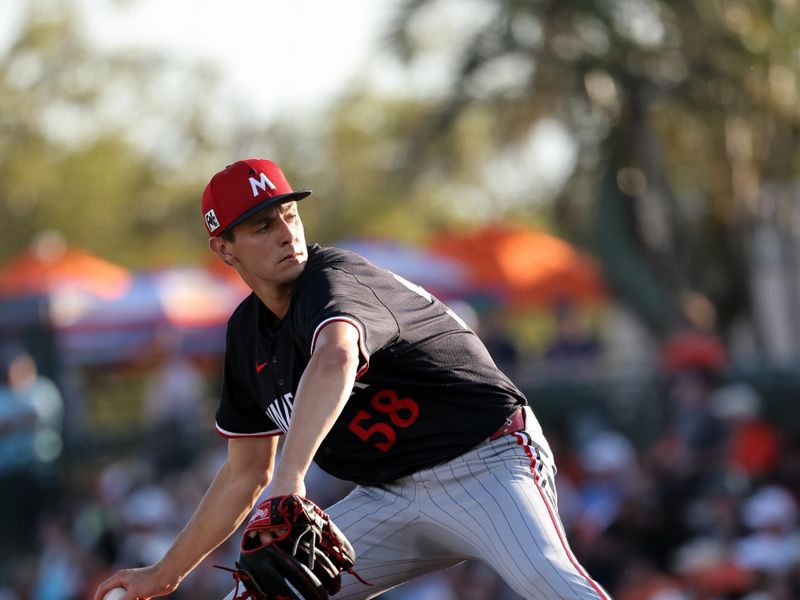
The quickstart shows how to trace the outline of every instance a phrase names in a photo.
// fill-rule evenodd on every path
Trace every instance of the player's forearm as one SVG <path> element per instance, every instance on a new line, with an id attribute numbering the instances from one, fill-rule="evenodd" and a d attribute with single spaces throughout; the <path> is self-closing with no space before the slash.
<path id="1" fill-rule="evenodd" d="M 167 553 L 156 566 L 165 579 L 178 583 L 210 553 L 230 536 L 244 520 L 268 481 L 265 476 L 262 480 L 253 476 L 247 477 L 235 474 L 227 461 L 219 471 L 200 503 L 195 513 Z"/>
<path id="2" fill-rule="evenodd" d="M 358 353 L 341 348 L 332 348 L 315 353 L 308 365 L 300 382 L 293 406 L 291 426 L 285 440 L 280 461 L 276 470 L 272 493 L 276 495 L 284 493 L 293 493 L 278 487 L 301 484 L 313 458 L 319 447 L 343 409 L 352 391 L 358 366 Z"/>

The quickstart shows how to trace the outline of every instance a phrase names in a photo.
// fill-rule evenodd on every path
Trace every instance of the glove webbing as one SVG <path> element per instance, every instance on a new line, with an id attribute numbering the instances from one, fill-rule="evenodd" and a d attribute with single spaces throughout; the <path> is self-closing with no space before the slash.
<path id="1" fill-rule="evenodd" d="M 236 582 L 236 586 L 233 593 L 233 600 L 269 600 L 267 595 L 261 589 L 248 572 L 240 568 L 238 562 L 234 564 L 238 567 L 234 569 L 219 565 L 213 565 L 213 567 L 230 572 Z M 282 594 L 278 594 L 273 600 L 293 600 Z M 255 591 L 248 589 L 248 582 Z M 244 589 L 239 593 L 240 586 Z"/>
<path id="2" fill-rule="evenodd" d="M 345 562 L 344 550 L 340 542 L 339 538 L 332 533 L 329 527 L 322 530 L 322 534 L 319 541 L 317 537 L 317 533 L 311 525 L 307 524 L 304 530 L 297 536 L 292 549 L 293 556 L 297 557 L 297 552 L 302 540 L 303 536 L 310 532 L 312 537 L 311 541 L 308 545 L 308 568 L 313 571 L 315 563 L 315 558 L 317 554 L 324 557 L 333 555 L 340 563 Z M 352 575 L 362 583 L 369 586 L 374 586 L 364 579 L 351 567 L 343 571 Z M 282 505 L 278 508 L 280 513 L 286 520 L 288 511 Z M 317 541 L 328 554 L 317 548 Z M 299 513 L 295 509 L 295 518 Z"/>

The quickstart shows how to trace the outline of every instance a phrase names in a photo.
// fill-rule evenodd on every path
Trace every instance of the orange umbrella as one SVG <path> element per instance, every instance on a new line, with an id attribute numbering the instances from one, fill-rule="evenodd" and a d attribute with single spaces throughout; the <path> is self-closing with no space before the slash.
<path id="1" fill-rule="evenodd" d="M 432 242 L 431 249 L 439 254 L 457 259 L 468 266 L 472 282 L 475 286 L 500 295 L 501 299 L 516 307 L 557 302 L 568 299 L 576 301 L 594 301 L 604 299 L 606 292 L 600 269 L 596 261 L 558 238 L 540 231 L 507 225 L 494 224 L 471 232 L 442 232 Z"/>
<path id="2" fill-rule="evenodd" d="M 163 271 L 154 277 L 154 283 L 164 314 L 169 322 L 176 326 L 191 328 L 225 324 L 233 311 L 250 291 L 237 276 L 238 284 L 233 278 L 227 279 L 217 276 L 208 269 L 196 268 L 176 268 Z"/>
<path id="3" fill-rule="evenodd" d="M 66 247 L 62 244 L 39 244 L 14 258 L 0 269 L 0 295 L 13 296 L 32 294 L 48 294 L 67 288 L 72 288 L 91 293 L 102 298 L 113 298 L 123 293 L 130 284 L 131 276 L 125 269 L 81 250 Z"/>
<path id="4" fill-rule="evenodd" d="M 221 283 L 231 286 L 239 291 L 243 300 L 252 291 L 244 282 L 239 275 L 235 268 L 225 264 L 217 256 L 213 256 L 204 263 L 204 269 L 216 280 Z"/>

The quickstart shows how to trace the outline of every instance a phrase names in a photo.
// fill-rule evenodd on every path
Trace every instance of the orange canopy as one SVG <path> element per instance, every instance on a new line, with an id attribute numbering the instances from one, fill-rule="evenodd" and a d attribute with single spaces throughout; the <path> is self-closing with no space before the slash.
<path id="1" fill-rule="evenodd" d="M 472 282 L 475 286 L 500 294 L 506 302 L 517 307 L 558 302 L 562 300 L 591 301 L 603 299 L 606 293 L 600 269 L 596 261 L 558 238 L 540 231 L 507 225 L 494 224 L 471 232 L 445 232 L 438 234 L 430 248 L 437 253 L 460 260 L 469 268 Z"/>
<path id="2" fill-rule="evenodd" d="M 185 327 L 206 327 L 225 323 L 238 305 L 250 291 L 239 278 L 226 277 L 203 268 L 179 268 L 166 270 L 156 276 L 154 281 L 162 309 L 168 321 L 175 325 Z"/>
<path id="3" fill-rule="evenodd" d="M 46 294 L 68 287 L 74 287 L 94 294 L 103 298 L 113 298 L 123 293 L 130 284 L 131 276 L 125 269 L 81 250 L 67 248 L 62 246 L 51 250 L 34 247 L 18 256 L 0 268 L 0 294 L 8 296 L 31 294 Z"/>
<path id="4" fill-rule="evenodd" d="M 242 299 L 249 295 L 251 290 L 244 282 L 239 275 L 235 268 L 225 264 L 217 256 L 213 256 L 204 263 L 204 269 L 216 280 L 238 289 Z"/>

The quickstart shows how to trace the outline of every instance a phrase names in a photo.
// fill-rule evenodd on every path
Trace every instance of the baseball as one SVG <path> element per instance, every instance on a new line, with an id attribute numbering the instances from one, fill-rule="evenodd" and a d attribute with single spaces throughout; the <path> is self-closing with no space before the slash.
<path id="1" fill-rule="evenodd" d="M 125 588 L 117 587 L 110 590 L 104 595 L 103 600 L 119 600 L 123 597 L 126 592 Z"/>

